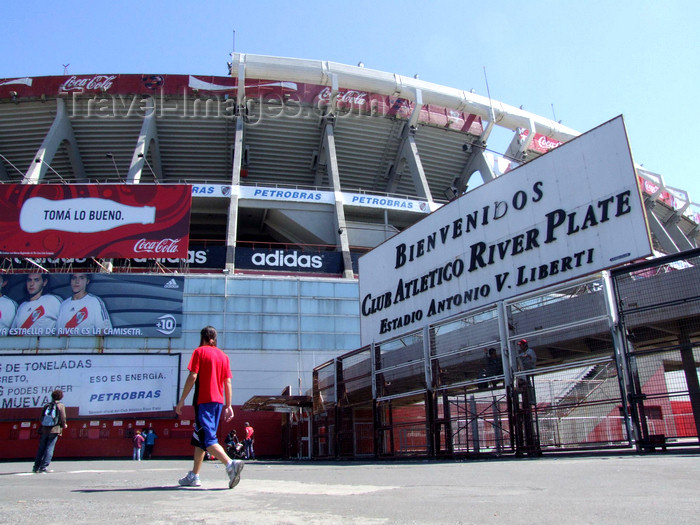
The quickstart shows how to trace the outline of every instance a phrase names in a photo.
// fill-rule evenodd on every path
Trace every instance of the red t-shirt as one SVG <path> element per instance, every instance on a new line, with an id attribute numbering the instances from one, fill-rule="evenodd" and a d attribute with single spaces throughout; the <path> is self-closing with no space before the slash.
<path id="1" fill-rule="evenodd" d="M 226 380 L 232 377 L 230 366 L 229 358 L 223 351 L 216 347 L 208 346 L 200 346 L 194 350 L 187 370 L 198 374 L 195 390 L 194 405 L 210 402 L 224 403 L 224 391 Z"/>

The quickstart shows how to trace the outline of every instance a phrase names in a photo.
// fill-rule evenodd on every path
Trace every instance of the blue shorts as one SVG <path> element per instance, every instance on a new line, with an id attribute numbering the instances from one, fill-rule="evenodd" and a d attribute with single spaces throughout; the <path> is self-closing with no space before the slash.
<path id="1" fill-rule="evenodd" d="M 195 405 L 195 421 L 194 432 L 191 440 L 191 444 L 204 450 L 210 446 L 218 443 L 217 431 L 223 406 L 221 403 L 209 402 Z"/>

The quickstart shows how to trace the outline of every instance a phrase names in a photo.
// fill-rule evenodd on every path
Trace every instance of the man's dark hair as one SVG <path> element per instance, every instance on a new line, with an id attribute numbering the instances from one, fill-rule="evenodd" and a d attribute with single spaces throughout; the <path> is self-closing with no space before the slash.
<path id="1" fill-rule="evenodd" d="M 211 326 L 205 326 L 201 331 L 201 335 L 200 346 L 203 345 L 212 343 L 212 344 L 216 345 L 217 337 L 217 332 L 215 328 Z"/>
<path id="2" fill-rule="evenodd" d="M 53 400 L 56 401 L 58 401 L 62 399 L 63 397 L 63 393 L 61 390 L 57 389 L 58 390 L 54 390 L 51 395 Z"/>
<path id="3" fill-rule="evenodd" d="M 45 284 L 46 289 L 50 283 L 50 275 L 49 273 L 41 272 L 31 272 L 27 274 L 25 278 L 25 282 L 28 281 L 30 275 L 35 274 L 40 275 L 42 280 Z"/>

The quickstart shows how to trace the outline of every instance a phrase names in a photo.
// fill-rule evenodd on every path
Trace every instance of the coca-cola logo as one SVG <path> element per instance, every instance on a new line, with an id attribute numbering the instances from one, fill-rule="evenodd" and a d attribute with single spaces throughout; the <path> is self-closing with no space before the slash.
<path id="1" fill-rule="evenodd" d="M 348 90 L 344 91 L 339 91 L 337 97 L 337 102 L 347 103 L 357 105 L 365 105 L 367 102 L 368 93 L 355 90 Z M 331 88 L 325 87 L 319 94 L 319 100 L 328 102 L 331 98 Z"/>
<path id="2" fill-rule="evenodd" d="M 557 147 L 563 143 L 550 138 L 536 133 L 532 143 L 531 142 L 530 149 L 541 152 L 546 152 Z M 529 130 L 521 128 L 519 128 L 519 136 L 521 141 L 525 141 L 529 134 Z"/>
<path id="3" fill-rule="evenodd" d="M 117 76 L 113 75 L 106 76 L 104 75 L 97 75 L 90 77 L 82 77 L 72 76 L 58 87 L 60 92 L 83 92 L 87 90 L 108 90 L 112 85 Z"/>
<path id="4" fill-rule="evenodd" d="M 168 254 L 173 254 L 178 252 L 178 245 L 181 239 L 165 239 L 152 241 L 144 239 L 140 239 L 134 246 L 134 253 Z"/>
<path id="5" fill-rule="evenodd" d="M 546 136 L 538 135 L 535 140 L 539 148 L 544 150 L 548 150 L 553 149 L 561 145 L 561 142 L 555 141 L 557 140 L 550 139 Z"/>

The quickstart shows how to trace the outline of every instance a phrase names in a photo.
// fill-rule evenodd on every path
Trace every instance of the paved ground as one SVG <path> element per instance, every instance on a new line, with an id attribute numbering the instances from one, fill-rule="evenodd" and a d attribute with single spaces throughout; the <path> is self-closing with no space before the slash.
<path id="1" fill-rule="evenodd" d="M 262 524 L 482 524 L 486 523 L 533 524 L 621 524 L 698 523 L 700 507 L 700 454 L 654 454 L 583 457 L 550 457 L 516 460 L 383 462 L 379 463 L 248 461 L 238 487 L 228 491 L 224 468 L 214 463 L 204 464 L 201 488 L 178 488 L 177 481 L 191 466 L 187 460 L 120 461 L 53 461 L 53 474 L 31 474 L 31 462 L 0 463 L 0 522 L 42 524 L 54 523 L 129 524 L 211 523 Z"/>

